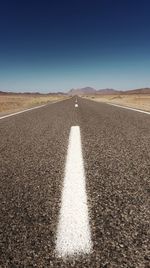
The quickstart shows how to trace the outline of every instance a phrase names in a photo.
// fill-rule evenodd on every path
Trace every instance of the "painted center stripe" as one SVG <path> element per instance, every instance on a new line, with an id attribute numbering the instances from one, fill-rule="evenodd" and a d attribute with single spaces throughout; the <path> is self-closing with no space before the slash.
<path id="1" fill-rule="evenodd" d="M 69 142 L 66 164 L 65 171 L 64 185 L 63 186 L 62 201 L 59 220 L 56 245 L 56 250 L 57 254 L 61 257 L 70 256 L 77 254 L 81 254 L 90 253 L 92 246 L 88 214 L 87 199 L 85 185 L 85 178 L 81 145 L 80 129 L 79 126 L 72 126 L 70 131 Z"/>

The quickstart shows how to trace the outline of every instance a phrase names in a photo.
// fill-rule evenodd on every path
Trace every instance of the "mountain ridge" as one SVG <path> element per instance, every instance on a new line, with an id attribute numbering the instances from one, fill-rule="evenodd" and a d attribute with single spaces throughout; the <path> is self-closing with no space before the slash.
<path id="1" fill-rule="evenodd" d="M 109 94 L 107 95 L 116 94 L 150 94 L 150 88 L 143 88 L 128 90 L 122 91 L 124 90 L 118 90 L 111 88 L 97 89 L 97 90 L 92 87 L 86 86 L 88 87 L 78 88 L 77 89 L 73 88 L 71 89 L 67 92 L 60 91 L 56 92 L 57 91 L 53 92 L 53 91 L 45 93 L 39 92 L 22 92 L 4 91 L 0 90 L 0 95 L 6 95 L 10 94 L 15 95 L 19 94 L 30 95 L 58 95 L 56 94 L 63 95 L 68 95 L 72 96 L 77 95 L 97 95 L 104 94 L 102 95 Z"/>
<path id="2" fill-rule="evenodd" d="M 68 91 L 68 94 L 73 96 L 76 95 L 89 95 L 96 94 L 94 95 L 105 94 L 103 95 L 111 94 L 109 95 L 114 94 L 150 94 L 150 88 L 142 88 L 129 90 L 121 91 L 123 90 L 118 90 L 110 88 L 100 89 L 97 90 L 91 87 L 86 87 L 82 88 L 72 89 Z"/>

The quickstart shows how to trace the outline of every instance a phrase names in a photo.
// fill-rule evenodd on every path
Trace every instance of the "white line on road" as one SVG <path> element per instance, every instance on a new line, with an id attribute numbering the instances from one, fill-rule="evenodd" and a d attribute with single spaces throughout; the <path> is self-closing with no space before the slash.
<path id="1" fill-rule="evenodd" d="M 63 186 L 62 201 L 59 220 L 57 233 L 56 248 L 57 255 L 61 257 L 72 256 L 78 254 L 86 254 L 91 252 L 92 246 L 88 214 L 87 198 L 86 193 L 85 178 L 82 153 L 81 145 L 80 130 L 79 126 L 72 126 L 70 131 L 69 142 L 66 164 L 65 171 L 64 185 Z"/>
<path id="2" fill-rule="evenodd" d="M 116 104 L 110 103 L 106 103 L 110 105 L 111 105 L 122 108 L 135 111 L 143 113 L 148 114 L 150 115 L 150 112 L 145 111 L 137 109 L 124 106 Z"/>
<path id="3" fill-rule="evenodd" d="M 0 117 L 0 121 L 2 119 L 16 115 L 29 111 L 36 109 L 41 108 L 48 105 L 49 104 L 53 104 L 64 100 L 60 100 L 58 101 L 57 101 L 49 103 L 34 107 L 23 110 L 13 113 L 5 115 Z"/>
<path id="4" fill-rule="evenodd" d="M 47 105 L 40 105 L 42 106 L 38 106 L 27 109 L 17 112 L 10 114 L 0 117 L 0 120 L 5 118 L 13 116 L 19 114 L 32 110 L 40 108 L 45 106 Z"/>

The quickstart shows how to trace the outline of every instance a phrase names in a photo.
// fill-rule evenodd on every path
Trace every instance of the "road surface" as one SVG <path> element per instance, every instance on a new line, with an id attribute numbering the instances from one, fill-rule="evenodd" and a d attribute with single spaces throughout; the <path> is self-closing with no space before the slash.
<path id="1" fill-rule="evenodd" d="M 150 264 L 149 246 L 150 228 L 149 200 L 150 192 L 150 115 L 84 99 L 73 97 L 73 98 L 13 116 L 0 120 L 0 268 L 58 267 L 121 268 L 148 268 Z"/>

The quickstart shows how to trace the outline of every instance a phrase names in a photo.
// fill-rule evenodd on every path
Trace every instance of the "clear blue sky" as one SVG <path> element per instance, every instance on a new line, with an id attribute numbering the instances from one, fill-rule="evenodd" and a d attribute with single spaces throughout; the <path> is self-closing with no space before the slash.
<path id="1" fill-rule="evenodd" d="M 35 1 L 31 0 L 2 0 L 0 10 L 0 90 L 23 91 L 54 91 L 87 86 L 91 86 L 98 89 L 103 88 L 130 89 L 144 87 L 150 87 L 150 0 L 95 0 L 91 1 L 75 0 L 68 1 L 62 0 Z"/>

